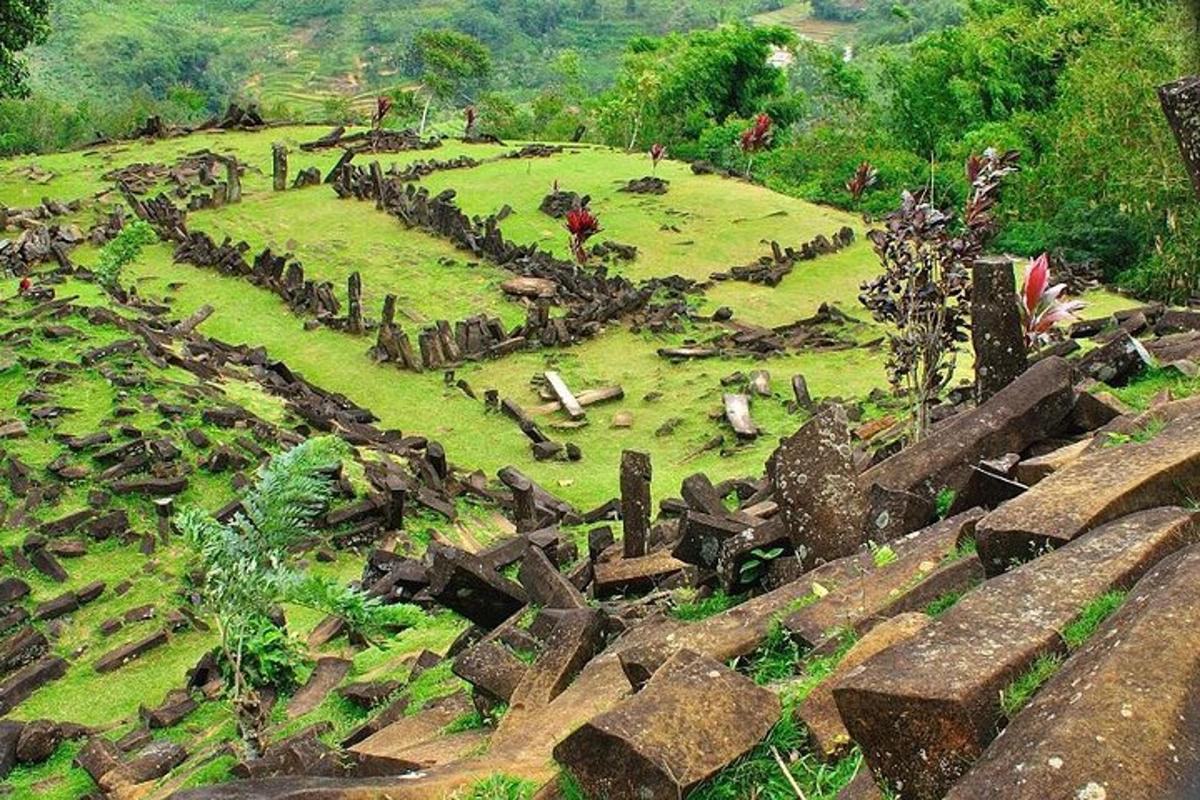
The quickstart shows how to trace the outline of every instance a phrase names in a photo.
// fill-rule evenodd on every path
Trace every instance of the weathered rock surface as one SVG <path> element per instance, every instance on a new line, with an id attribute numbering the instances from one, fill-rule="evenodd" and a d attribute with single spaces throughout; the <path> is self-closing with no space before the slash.
<path id="1" fill-rule="evenodd" d="M 999 733 L 1001 692 L 1040 656 L 1065 649 L 1060 633 L 1092 600 L 1110 590 L 1130 586 L 1158 562 L 1196 537 L 1194 514 L 1177 508 L 1160 508 L 1125 517 L 1092 532 L 1058 550 L 992 580 L 966 596 L 915 638 L 882 652 L 848 674 L 833 692 L 843 721 L 874 771 L 895 786 L 906 800 L 931 800 L 941 797 Z"/>
<path id="2" fill-rule="evenodd" d="M 1059 547 L 1104 522 L 1140 510 L 1187 501 L 1186 488 L 1200 478 L 1200 416 L 1177 420 L 1148 442 L 1101 448 L 1080 457 L 1038 483 L 1031 490 L 1001 506 L 979 522 L 977 532 L 978 552 L 988 574 L 997 574 L 1013 564 L 1025 561 L 1048 549 Z"/>
<path id="3" fill-rule="evenodd" d="M 1195 796 L 1200 780 L 1200 709 L 1196 705 L 1194 678 L 1200 667 L 1200 547 L 1194 546 L 1165 560 L 1134 586 L 1124 604 L 1042 688 L 948 795 L 948 800 L 982 800 L 1001 796 L 1009 800 L 1048 800 L 1084 798 L 1182 798 Z"/>
<path id="4" fill-rule="evenodd" d="M 912 638 L 930 623 L 931 618 L 923 613 L 912 612 L 900 614 L 880 623 L 858 641 L 846 654 L 832 673 L 814 689 L 796 710 L 796 716 L 806 726 L 813 749 L 828 762 L 836 761 L 847 754 L 852 744 L 849 734 L 841 720 L 833 695 L 833 687 L 853 669 L 885 649 Z"/>
<path id="5" fill-rule="evenodd" d="M 843 631 L 850 630 L 862 634 L 879 622 L 898 613 L 920 610 L 947 591 L 964 591 L 983 577 L 982 567 L 973 554 L 960 556 L 956 551 L 961 542 L 973 536 L 976 523 L 984 514 L 974 509 L 892 543 L 895 559 L 868 572 L 861 577 L 843 583 L 815 602 L 787 616 L 783 624 L 806 646 L 816 648 L 836 640 Z"/>
<path id="6" fill-rule="evenodd" d="M 866 511 L 865 500 L 857 483 L 858 471 L 855 466 L 849 433 L 843 417 L 834 409 L 826 409 L 808 421 L 792 436 L 782 439 L 780 446 L 767 461 L 767 471 L 776 491 L 775 496 L 789 536 L 806 568 L 854 553 L 865 541 L 864 519 Z"/>
<path id="7" fill-rule="evenodd" d="M 684 650 L 667 661 L 641 691 L 609 711 L 594 718 L 554 748 L 554 758 L 571 772 L 590 796 L 619 800 L 642 800 L 646 798 L 681 798 L 692 788 L 753 748 L 779 719 L 779 698 L 713 659 Z"/>
<path id="8" fill-rule="evenodd" d="M 905 503 L 891 504 L 898 492 L 901 499 L 910 495 L 912 503 L 929 503 L 943 489 L 962 489 L 978 462 L 1024 451 L 1030 445 L 1051 435 L 1072 410 L 1075 394 L 1072 367 L 1063 359 L 1052 357 L 1040 361 L 975 410 L 958 415 L 934 430 L 919 442 L 869 469 L 860 476 L 860 483 L 869 493 L 868 531 L 873 539 L 877 532 L 894 531 L 893 519 L 904 516 Z M 877 486 L 884 492 L 872 491 Z"/>

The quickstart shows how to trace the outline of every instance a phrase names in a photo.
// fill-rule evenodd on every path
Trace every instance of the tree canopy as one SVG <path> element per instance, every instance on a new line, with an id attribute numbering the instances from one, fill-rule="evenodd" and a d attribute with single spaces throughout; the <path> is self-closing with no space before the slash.
<path id="1" fill-rule="evenodd" d="M 26 81 L 28 74 L 27 66 L 19 54 L 29 46 L 44 42 L 49 34 L 49 0 L 0 0 L 0 97 L 26 97 L 29 93 Z"/>

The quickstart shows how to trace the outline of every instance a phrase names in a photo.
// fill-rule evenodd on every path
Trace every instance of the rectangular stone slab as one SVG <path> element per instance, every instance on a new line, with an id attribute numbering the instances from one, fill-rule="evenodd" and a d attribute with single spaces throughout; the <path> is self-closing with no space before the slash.
<path id="1" fill-rule="evenodd" d="M 472 706 L 462 692 L 437 701 L 416 714 L 401 718 L 349 748 L 349 753 L 357 762 L 362 773 L 370 775 L 391 774 L 402 771 L 399 755 L 406 750 L 438 738 L 444 728 L 472 711 Z"/>
<path id="2" fill-rule="evenodd" d="M 138 658 L 150 651 L 167 643 L 168 637 L 166 631 L 158 631 L 149 636 L 122 646 L 101 656 L 95 663 L 94 667 L 97 672 L 104 673 L 113 671 Z"/>
<path id="3" fill-rule="evenodd" d="M 931 620 L 924 613 L 906 613 L 882 622 L 876 626 L 851 648 L 838 664 L 833 673 L 815 687 L 794 712 L 807 729 L 813 750 L 828 763 L 837 761 L 849 752 L 852 742 L 838 712 L 833 695 L 833 688 L 848 672 L 878 653 L 914 636 L 926 627 Z"/>
<path id="4" fill-rule="evenodd" d="M 1100 448 L 1078 458 L 984 518 L 977 527 L 978 552 L 989 575 L 997 574 L 1012 564 L 1026 561 L 1047 549 L 1059 547 L 1100 524 L 1137 511 L 1186 501 L 1185 490 L 1200 478 L 1200 416 L 1173 421 L 1150 441 Z"/>
<path id="5" fill-rule="evenodd" d="M 627 644 L 619 655 L 621 666 L 634 685 L 642 685 L 674 653 L 682 649 L 690 649 L 724 662 L 751 653 L 757 648 L 772 626 L 795 605 L 814 595 L 814 588 L 818 585 L 825 591 L 832 590 L 842 583 L 857 577 L 872 563 L 870 553 L 865 553 L 830 563 L 804 574 L 798 579 L 702 621 L 680 626 L 676 629 L 662 635 Z"/>
<path id="6" fill-rule="evenodd" d="M 937 800 L 962 775 L 999 731 L 1001 692 L 1039 657 L 1066 648 L 1059 634 L 1093 599 L 1113 589 L 1130 586 L 1158 562 L 1196 537 L 1194 514 L 1177 508 L 1162 508 L 1128 516 L 1100 528 L 1058 550 L 992 580 L 967 595 L 917 637 L 881 653 L 847 675 L 833 691 L 839 712 L 854 741 L 858 743 L 873 770 L 895 786 L 906 800 Z"/>
<path id="7" fill-rule="evenodd" d="M 1123 605 L 1042 688 L 948 795 L 948 800 L 1044 800 L 1048 798 L 1193 798 L 1200 783 L 1200 709 L 1195 700 L 1195 678 L 1200 669 L 1200 546 L 1194 546 L 1165 560 L 1134 587 Z"/>
<path id="8" fill-rule="evenodd" d="M 816 648 L 836 639 L 843 630 L 850 629 L 861 634 L 886 617 L 901 611 L 921 608 L 945 591 L 966 589 L 973 578 L 982 578 L 982 570 L 948 570 L 959 543 L 973 534 L 977 521 L 984 515 L 981 510 L 973 510 L 953 517 L 891 544 L 896 559 L 866 572 L 856 579 L 847 581 L 813 603 L 785 618 L 784 625 L 806 646 Z M 948 586 L 942 582 L 932 591 L 920 591 L 926 581 L 934 580 L 945 569 L 953 577 Z M 902 602 L 911 593 L 920 595 L 906 604 Z M 971 556 L 963 559 L 969 564 L 979 562 Z"/>
<path id="9" fill-rule="evenodd" d="M 540 655 L 524 674 L 511 696 L 510 707 L 502 722 L 505 727 L 519 726 L 561 694 L 575 677 L 603 646 L 603 617 L 597 609 L 584 608 L 557 611 L 558 620 L 548 637 Z"/>
<path id="10" fill-rule="evenodd" d="M 649 592 L 668 579 L 690 566 L 665 552 L 658 552 L 650 555 L 632 558 L 623 558 L 605 562 L 598 562 L 595 566 L 595 592 L 598 597 L 607 597 L 619 594 L 637 594 Z"/>
<path id="11" fill-rule="evenodd" d="M 27 698 L 40 687 L 65 675 L 68 664 L 64 659 L 54 656 L 48 656 L 27 665 L 7 676 L 0 684 L 0 714 L 6 714 Z"/>
<path id="12" fill-rule="evenodd" d="M 1040 361 L 973 411 L 962 413 L 930 433 L 919 442 L 864 472 L 860 477 L 860 485 L 867 489 L 875 485 L 894 491 L 909 492 L 931 500 L 943 488 L 957 490 L 964 485 L 974 467 L 981 461 L 1024 450 L 1031 444 L 1048 437 L 1072 411 L 1075 395 L 1072 367 L 1058 356 Z M 873 494 L 868 529 L 888 529 L 888 520 L 877 518 L 885 511 Z"/>
<path id="13" fill-rule="evenodd" d="M 642 800 L 646 798 L 683 798 L 691 789 L 755 747 L 780 717 L 779 698 L 721 663 L 690 651 L 682 651 L 667 661 L 641 691 L 585 724 L 554 748 L 554 758 L 576 777 L 587 796 L 615 800 Z"/>
<path id="14" fill-rule="evenodd" d="M 527 603 L 522 587 L 483 565 L 479 558 L 453 547 L 438 546 L 432 548 L 433 562 L 428 572 L 430 593 L 438 602 L 483 627 L 492 629 L 510 617 Z"/>

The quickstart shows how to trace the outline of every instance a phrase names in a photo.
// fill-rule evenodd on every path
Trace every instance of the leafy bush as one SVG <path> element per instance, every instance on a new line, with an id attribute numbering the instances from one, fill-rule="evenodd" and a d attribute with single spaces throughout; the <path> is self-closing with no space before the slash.
<path id="1" fill-rule="evenodd" d="M 101 284 L 107 289 L 112 290 L 119 288 L 123 269 L 137 259 L 145 246 L 155 241 L 157 237 L 152 227 L 144 221 L 137 220 L 123 229 L 119 234 L 102 248 L 96 265 L 93 270 Z"/>

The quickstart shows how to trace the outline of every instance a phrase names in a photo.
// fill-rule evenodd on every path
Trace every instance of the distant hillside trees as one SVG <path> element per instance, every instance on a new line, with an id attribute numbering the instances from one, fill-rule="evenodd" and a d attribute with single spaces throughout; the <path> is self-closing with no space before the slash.
<path id="1" fill-rule="evenodd" d="M 434 101 L 449 102 L 467 98 L 462 95 L 470 88 L 481 86 L 491 73 L 492 61 L 488 48 L 476 38 L 453 30 L 427 30 L 418 34 L 413 43 L 416 70 L 427 94 L 427 98 L 420 125 L 420 132 L 424 132 L 428 119 L 429 109 Z"/>
<path id="2" fill-rule="evenodd" d="M 0 0 L 0 97 L 26 97 L 29 93 L 27 83 L 28 67 L 19 54 L 29 46 L 44 42 L 49 34 L 49 0 Z"/>
<path id="3" fill-rule="evenodd" d="M 768 107 L 786 94 L 787 80 L 783 71 L 767 63 L 774 47 L 792 47 L 796 42 L 794 34 L 780 27 L 748 27 L 740 24 L 684 35 L 675 34 L 660 38 L 640 37 L 630 42 L 624 63 L 614 88 L 602 96 L 596 113 L 602 135 L 611 144 L 634 149 L 655 141 L 671 146 L 697 142 L 707 128 L 723 125 L 732 118 L 751 119 L 761 111 L 771 111 L 771 117 L 790 123 L 794 115 Z"/>

